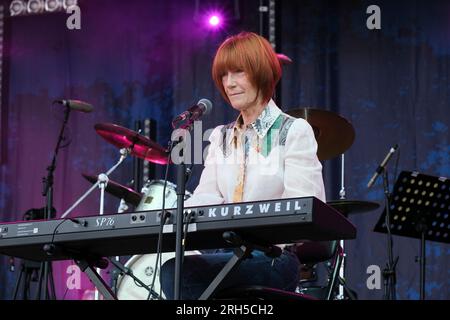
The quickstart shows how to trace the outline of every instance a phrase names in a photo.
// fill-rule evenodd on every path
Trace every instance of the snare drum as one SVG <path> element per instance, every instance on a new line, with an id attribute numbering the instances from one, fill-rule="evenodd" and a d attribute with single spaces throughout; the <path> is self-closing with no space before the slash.
<path id="1" fill-rule="evenodd" d="M 136 255 L 129 259 L 125 265 L 125 267 L 130 269 L 137 278 L 150 287 L 152 283 L 156 264 L 157 254 L 146 254 L 144 255 Z M 133 278 L 123 275 L 118 278 L 117 287 L 117 298 L 120 300 L 146 300 L 149 294 L 149 291 L 135 283 Z M 153 288 L 154 292 L 159 295 L 161 290 L 161 297 L 165 300 L 165 296 L 161 289 L 159 268 L 158 269 Z M 175 257 L 175 253 L 171 252 L 161 254 L 161 265 L 168 260 Z M 200 254 L 200 251 L 186 251 L 184 255 L 191 255 Z"/>
<path id="2" fill-rule="evenodd" d="M 163 199 L 164 180 L 152 180 L 147 182 L 144 186 L 142 190 L 143 196 L 139 204 L 136 209 L 136 211 L 144 211 L 162 209 Z M 168 181 L 166 187 L 164 198 L 165 198 L 165 208 L 168 209 L 177 207 L 177 202 L 176 185 Z M 193 195 L 188 191 L 186 191 L 185 200 L 186 200 Z"/>
<path id="3" fill-rule="evenodd" d="M 135 255 L 130 258 L 124 266 L 130 269 L 137 278 L 147 285 L 151 286 L 156 265 L 157 254 L 147 254 L 143 255 Z M 157 210 L 162 208 L 162 204 L 164 184 L 164 180 L 151 180 L 146 183 L 142 190 L 143 196 L 139 204 L 135 211 L 140 211 Z M 148 290 L 136 284 L 133 278 L 125 275 L 118 278 L 117 287 L 117 297 L 121 300 L 146 300 L 149 294 Z M 177 208 L 177 202 L 176 185 L 168 181 L 166 187 L 165 196 L 165 209 Z M 159 267 L 154 283 L 153 290 L 156 294 L 160 295 L 160 290 Z M 175 257 L 175 253 L 171 252 L 161 254 L 161 265 L 168 260 Z M 198 251 L 186 251 L 185 255 L 201 254 Z M 186 191 L 185 200 L 192 196 L 191 192 Z M 161 292 L 162 298 L 165 298 L 164 294 Z"/>

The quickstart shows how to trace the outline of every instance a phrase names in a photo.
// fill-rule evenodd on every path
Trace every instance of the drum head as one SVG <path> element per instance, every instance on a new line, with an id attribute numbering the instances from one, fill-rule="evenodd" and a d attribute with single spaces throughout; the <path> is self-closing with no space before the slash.
<path id="1" fill-rule="evenodd" d="M 125 267 L 130 269 L 133 273 L 133 275 L 145 284 L 150 287 L 152 283 L 154 275 L 154 271 L 156 266 L 156 262 L 157 254 L 147 254 L 145 255 L 136 255 L 132 257 L 126 262 Z M 117 298 L 120 300 L 146 300 L 150 292 L 136 283 L 132 277 L 125 275 L 119 277 L 117 287 Z M 154 282 L 153 291 L 164 299 L 166 299 L 161 289 L 159 268 Z M 175 253 L 171 252 L 161 254 L 161 265 L 168 260 L 175 257 Z M 186 251 L 184 255 L 189 255 L 200 254 L 200 251 Z M 154 299 L 158 299 L 158 297 L 151 297 Z"/>
<path id="2" fill-rule="evenodd" d="M 144 185 L 143 191 L 143 195 L 141 201 L 135 211 L 142 211 L 157 210 L 162 209 L 163 202 L 163 198 L 165 202 L 164 205 L 166 209 L 175 208 L 177 207 L 177 202 L 176 185 L 168 181 L 167 183 L 164 198 L 163 196 L 164 186 L 164 180 L 151 180 Z M 192 192 L 186 191 L 185 200 L 192 196 Z"/>

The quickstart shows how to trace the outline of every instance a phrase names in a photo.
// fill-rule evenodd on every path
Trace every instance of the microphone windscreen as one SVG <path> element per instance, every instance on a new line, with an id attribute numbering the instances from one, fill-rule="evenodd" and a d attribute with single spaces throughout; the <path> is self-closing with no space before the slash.
<path id="1" fill-rule="evenodd" d="M 198 105 L 202 105 L 204 107 L 204 111 L 203 114 L 206 115 L 210 113 L 212 109 L 212 102 L 210 100 L 206 99 L 201 99 L 200 101 L 199 99 Z"/>

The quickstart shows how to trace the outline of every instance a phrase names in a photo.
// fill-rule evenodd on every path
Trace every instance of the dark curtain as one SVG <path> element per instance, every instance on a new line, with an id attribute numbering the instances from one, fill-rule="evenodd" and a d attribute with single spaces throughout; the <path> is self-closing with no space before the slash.
<path id="1" fill-rule="evenodd" d="M 259 32 L 259 0 L 239 1 L 239 18 L 234 20 L 232 0 L 221 2 L 231 16 L 224 29 L 215 32 L 206 29 L 196 15 L 198 3 L 208 6 L 208 1 L 117 1 L 93 0 L 79 2 L 81 9 L 81 30 L 67 30 L 66 25 L 67 14 L 62 13 L 8 18 L 9 36 L 5 44 L 9 73 L 3 76 L 8 85 L 8 105 L 2 105 L 2 156 L 0 183 L 0 221 L 19 221 L 28 209 L 43 207 L 42 180 L 50 163 L 64 112 L 51 101 L 61 98 L 81 99 L 95 105 L 94 113 L 71 112 L 66 147 L 59 152 L 55 174 L 54 204 L 60 216 L 90 185 L 81 176 L 82 172 L 93 174 L 104 172 L 118 160 L 118 150 L 98 136 L 93 128 L 96 123 L 110 122 L 132 129 L 135 120 L 149 118 L 157 120 L 157 142 L 165 146 L 170 137 L 170 119 L 202 98 L 208 98 L 215 104 L 212 114 L 203 119 L 203 130 L 234 120 L 236 114 L 224 102 L 215 88 L 210 75 L 212 59 L 217 46 L 228 35 L 244 30 Z M 450 173 L 449 114 L 449 19 L 450 5 L 445 1 L 431 1 L 379 1 L 382 19 L 382 30 L 367 30 L 366 25 L 368 1 L 279 1 L 277 50 L 291 57 L 294 62 L 284 68 L 280 100 L 284 111 L 302 107 L 314 107 L 338 113 L 353 124 L 356 134 L 354 144 L 345 154 L 345 187 L 348 199 L 376 201 L 381 205 L 379 210 L 349 217 L 358 229 L 357 239 L 346 241 L 346 272 L 350 287 L 363 299 L 380 299 L 383 290 L 369 290 L 366 285 L 368 266 L 377 264 L 382 270 L 387 262 L 386 235 L 372 232 L 384 206 L 381 180 L 369 191 L 366 187 L 367 181 L 391 146 L 398 142 L 401 153 L 397 171 L 407 170 L 448 177 Z M 394 254 L 400 256 L 397 270 L 399 299 L 417 299 L 419 290 L 419 265 L 413 261 L 419 253 L 419 240 L 394 236 Z M 429 242 L 427 252 L 427 298 L 449 299 L 449 247 L 445 244 Z M 66 282 L 71 261 L 54 263 L 54 274 L 59 299 L 81 299 L 92 286 L 84 276 L 80 290 L 67 290 Z M 328 199 L 338 199 L 341 179 L 340 157 L 324 162 L 324 175 Z M 9 272 L 10 260 L 4 256 L 0 260 L 0 298 L 10 299 L 17 273 Z M 99 194 L 97 190 L 73 212 L 72 216 L 98 215 Z M 131 157 L 109 177 L 113 180 L 125 184 L 133 178 Z M 197 164 L 187 187 L 192 192 L 198 182 L 202 166 Z M 105 212 L 116 212 L 119 200 L 107 194 Z M 164 168 L 158 165 L 154 179 L 162 179 Z M 393 160 L 389 165 L 391 184 L 395 180 Z"/>

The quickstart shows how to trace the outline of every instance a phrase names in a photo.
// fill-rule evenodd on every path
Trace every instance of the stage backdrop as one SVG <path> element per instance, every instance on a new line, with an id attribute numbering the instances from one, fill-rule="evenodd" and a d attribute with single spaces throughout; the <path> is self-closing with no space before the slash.
<path id="1" fill-rule="evenodd" d="M 71 112 L 64 148 L 60 150 L 55 173 L 54 205 L 59 217 L 90 185 L 80 173 L 96 174 L 107 171 L 119 158 L 118 150 L 95 133 L 95 123 L 114 123 L 131 129 L 137 119 L 152 118 L 157 121 L 157 142 L 165 146 L 170 137 L 170 119 L 202 98 L 209 98 L 214 104 L 213 113 L 203 120 L 203 130 L 234 120 L 237 114 L 221 99 L 210 77 L 211 61 L 218 44 L 231 34 L 244 30 L 259 32 L 259 0 L 239 2 L 238 13 L 229 1 L 222 1 L 230 16 L 225 27 L 218 31 L 207 30 L 197 13 L 209 8 L 209 1 L 141 1 L 81 0 L 81 30 L 67 30 L 66 25 L 67 14 L 59 13 L 7 18 L 8 40 L 5 44 L 8 73 L 3 75 L 9 103 L 2 106 L 2 160 L 0 170 L 0 221 L 17 221 L 29 209 L 43 207 L 42 180 L 50 163 L 63 117 L 63 107 L 51 104 L 54 99 L 80 99 L 95 105 L 92 113 Z M 379 210 L 349 217 L 359 232 L 356 240 L 346 241 L 348 285 L 363 299 L 381 299 L 384 290 L 367 288 L 368 267 L 375 265 L 383 269 L 387 261 L 386 235 L 372 232 L 384 206 L 381 179 L 369 191 L 365 186 L 390 147 L 397 143 L 401 149 L 398 170 L 416 171 L 437 176 L 450 176 L 449 109 L 450 81 L 450 28 L 448 20 L 450 5 L 445 1 L 377 1 L 381 11 L 381 30 L 369 30 L 366 26 L 368 1 L 278 1 L 277 51 L 287 54 L 294 62 L 285 67 L 279 100 L 283 110 L 312 107 L 336 112 L 353 123 L 356 135 L 353 145 L 345 154 L 345 187 L 348 199 L 373 201 L 382 204 Z M 417 299 L 419 295 L 419 264 L 414 261 L 419 252 L 419 240 L 394 236 L 394 255 L 399 257 L 397 269 L 398 295 L 399 299 Z M 434 299 L 449 299 L 450 247 L 445 244 L 428 242 L 426 297 Z M 87 299 L 92 297 L 92 286 L 83 274 L 80 283 L 73 282 L 71 261 L 53 263 L 53 271 L 58 299 Z M 340 158 L 324 161 L 324 177 L 329 201 L 339 197 L 341 175 Z M 0 298 L 10 300 L 21 261 L 15 260 L 16 273 L 11 272 L 12 260 L 4 256 L 0 260 Z M 72 216 L 97 215 L 99 206 L 99 192 L 95 191 L 73 212 Z M 132 159 L 130 158 L 109 177 L 125 185 L 132 179 Z M 105 212 L 116 212 L 120 201 L 107 194 Z M 197 185 L 202 166 L 197 164 L 187 187 L 192 191 Z M 394 183 L 394 160 L 389 164 L 390 182 Z M 154 179 L 162 179 L 163 168 L 158 166 Z"/>

